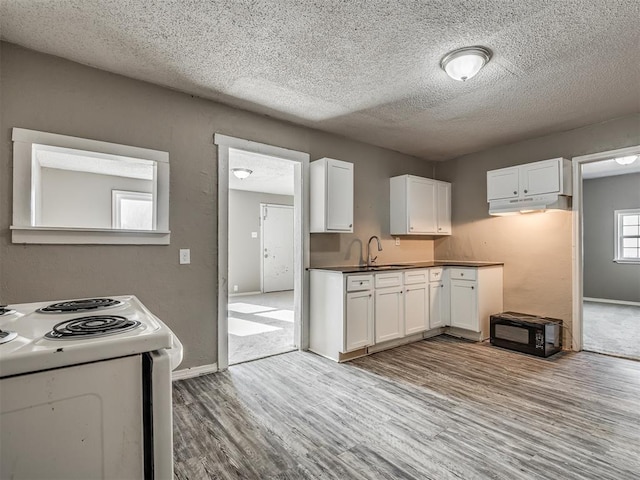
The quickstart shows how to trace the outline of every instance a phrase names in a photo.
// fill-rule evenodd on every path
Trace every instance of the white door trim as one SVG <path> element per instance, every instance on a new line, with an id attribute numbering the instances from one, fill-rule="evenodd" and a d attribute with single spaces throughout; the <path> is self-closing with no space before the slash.
<path id="1" fill-rule="evenodd" d="M 640 145 L 602 152 L 579 156 L 572 158 L 573 182 L 572 217 L 573 215 L 572 242 L 572 296 L 573 300 L 572 331 L 572 349 L 576 351 L 582 350 L 583 319 L 583 224 L 582 171 L 581 166 L 584 164 L 623 156 L 640 154 Z"/>
<path id="2" fill-rule="evenodd" d="M 228 324 L 227 320 L 228 286 L 228 215 L 229 193 L 229 149 L 233 148 L 290 160 L 294 162 L 294 289 L 295 324 L 294 333 L 299 350 L 309 349 L 309 277 L 308 273 L 310 244 L 309 227 L 309 166 L 310 154 L 215 133 L 214 142 L 218 147 L 218 307 L 217 335 L 218 351 L 218 370 L 228 369 Z"/>

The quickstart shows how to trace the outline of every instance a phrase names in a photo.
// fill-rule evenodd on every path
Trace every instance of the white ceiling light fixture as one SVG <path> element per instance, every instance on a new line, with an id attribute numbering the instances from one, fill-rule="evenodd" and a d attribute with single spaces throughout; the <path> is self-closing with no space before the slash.
<path id="1" fill-rule="evenodd" d="M 446 54 L 442 59 L 440 63 L 441 67 L 452 79 L 463 82 L 475 76 L 491 59 L 492 53 L 488 48 L 480 46 L 472 46 L 454 50 Z"/>
<path id="2" fill-rule="evenodd" d="M 630 155 L 632 156 L 619 157 L 614 159 L 617 164 L 621 165 L 628 165 L 633 163 L 638 157 L 638 155 Z"/>
<path id="3" fill-rule="evenodd" d="M 247 168 L 232 168 L 231 171 L 236 177 L 237 178 L 242 180 L 248 178 L 253 172 L 253 171 Z"/>

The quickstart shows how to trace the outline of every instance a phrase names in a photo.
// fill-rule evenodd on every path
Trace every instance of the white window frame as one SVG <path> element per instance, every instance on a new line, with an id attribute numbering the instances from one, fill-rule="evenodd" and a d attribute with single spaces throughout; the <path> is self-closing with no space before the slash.
<path id="1" fill-rule="evenodd" d="M 151 202 L 153 215 L 152 220 L 152 226 L 151 230 L 156 230 L 156 222 L 155 205 L 153 205 L 153 193 L 147 192 L 142 192 L 118 190 L 112 190 L 112 229 L 122 229 L 122 217 L 121 219 L 122 203 L 123 200 L 142 200 Z"/>
<path id="2" fill-rule="evenodd" d="M 170 245 L 169 214 L 169 153 L 161 151 L 82 138 L 19 128 L 12 128 L 13 150 L 13 222 L 10 228 L 12 232 L 12 242 L 22 244 L 90 244 L 133 245 L 145 244 Z M 106 228 L 44 227 L 34 224 L 35 215 L 31 211 L 38 199 L 32 184 L 34 174 L 37 178 L 38 171 L 32 163 L 33 144 L 81 150 L 101 154 L 150 160 L 156 162 L 157 195 L 155 209 L 156 221 L 154 230 L 142 231 L 121 230 Z"/>
<path id="3" fill-rule="evenodd" d="M 640 264 L 640 257 L 625 257 L 623 254 L 623 240 L 626 238 L 636 238 L 640 240 L 640 235 L 625 236 L 623 233 L 623 218 L 627 215 L 640 215 L 640 208 L 635 209 L 614 210 L 615 220 L 615 226 L 614 230 L 615 238 L 615 247 L 614 262 L 621 263 Z"/>

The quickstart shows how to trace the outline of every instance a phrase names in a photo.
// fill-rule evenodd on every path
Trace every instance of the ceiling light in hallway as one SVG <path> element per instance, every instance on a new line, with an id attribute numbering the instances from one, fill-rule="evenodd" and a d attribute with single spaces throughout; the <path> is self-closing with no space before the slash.
<path id="1" fill-rule="evenodd" d="M 489 61 L 493 53 L 487 48 L 479 46 L 473 46 L 471 47 L 466 47 L 451 51 L 444 56 L 440 63 L 443 70 L 452 78 L 459 81 L 465 81 L 476 75 Z"/>

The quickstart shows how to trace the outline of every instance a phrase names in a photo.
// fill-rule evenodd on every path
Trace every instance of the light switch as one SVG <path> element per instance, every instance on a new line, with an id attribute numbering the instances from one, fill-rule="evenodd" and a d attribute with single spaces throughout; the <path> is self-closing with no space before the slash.
<path id="1" fill-rule="evenodd" d="M 400 245 L 400 237 L 395 237 L 395 245 L 398 246 Z"/>
<path id="2" fill-rule="evenodd" d="M 190 264 L 190 249 L 180 249 L 179 256 L 179 263 L 182 264 Z"/>
<path id="3" fill-rule="evenodd" d="M 251 232 L 251 238 L 258 238 L 258 236 L 257 232 Z"/>

